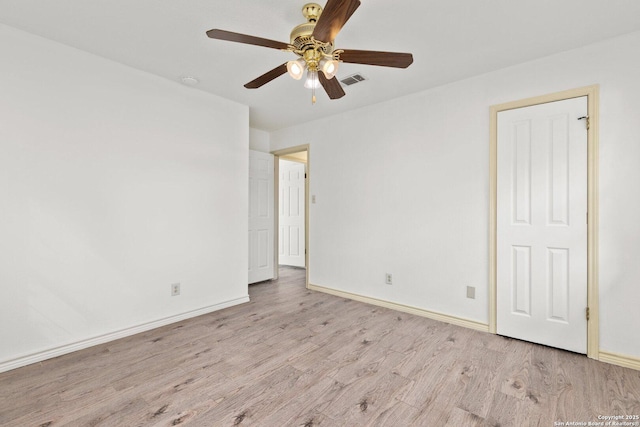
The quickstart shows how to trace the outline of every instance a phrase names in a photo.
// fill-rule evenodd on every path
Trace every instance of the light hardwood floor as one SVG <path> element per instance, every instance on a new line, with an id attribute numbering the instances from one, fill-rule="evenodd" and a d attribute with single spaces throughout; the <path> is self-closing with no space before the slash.
<path id="1" fill-rule="evenodd" d="M 596 422 L 599 415 L 640 415 L 640 372 L 594 361 L 583 356 L 455 326 L 304 289 L 304 270 L 283 268 L 280 280 L 250 286 L 251 302 L 1 374 L 0 379 L 0 426 L 249 426 L 522 426 L 553 426 L 556 421 Z"/>

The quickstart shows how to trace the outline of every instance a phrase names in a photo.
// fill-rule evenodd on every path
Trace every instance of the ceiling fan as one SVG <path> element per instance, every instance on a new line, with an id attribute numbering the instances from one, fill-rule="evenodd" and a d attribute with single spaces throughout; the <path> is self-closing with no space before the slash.
<path id="1" fill-rule="evenodd" d="M 250 89 L 258 88 L 288 72 L 294 79 L 299 80 L 307 72 L 305 87 L 312 89 L 312 103 L 316 103 L 315 89 L 321 85 L 331 99 L 339 99 L 346 94 L 335 77 L 340 62 L 401 68 L 407 68 L 413 61 L 412 53 L 404 53 L 345 49 L 335 49 L 334 42 L 335 37 L 355 11 L 361 4 L 360 0 L 328 0 L 324 9 L 316 3 L 307 3 L 301 11 L 308 22 L 296 26 L 291 32 L 289 44 L 268 39 L 217 29 L 207 31 L 208 37 L 216 39 L 266 47 L 295 53 L 299 58 L 280 65 L 243 86 Z"/>

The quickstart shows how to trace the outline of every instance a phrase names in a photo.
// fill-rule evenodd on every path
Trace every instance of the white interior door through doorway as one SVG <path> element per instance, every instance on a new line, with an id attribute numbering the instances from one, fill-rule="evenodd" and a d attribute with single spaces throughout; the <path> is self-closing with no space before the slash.
<path id="1" fill-rule="evenodd" d="M 306 167 L 305 163 L 280 159 L 279 164 L 279 257 L 278 264 L 305 268 L 305 191 Z"/>
<path id="2" fill-rule="evenodd" d="M 587 353 L 587 321 L 586 317 L 587 297 L 587 137 L 586 120 L 579 120 L 587 115 L 587 96 L 498 112 L 497 120 L 497 208 L 496 270 L 497 292 L 496 299 L 497 333 L 525 340 L 582 353 Z"/>

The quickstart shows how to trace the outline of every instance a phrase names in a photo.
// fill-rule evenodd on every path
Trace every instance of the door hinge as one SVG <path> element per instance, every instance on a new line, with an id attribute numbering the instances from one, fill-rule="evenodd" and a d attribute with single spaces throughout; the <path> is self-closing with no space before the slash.
<path id="1" fill-rule="evenodd" d="M 590 319 L 590 310 L 588 306 L 586 309 L 586 320 L 589 321 Z"/>
<path id="2" fill-rule="evenodd" d="M 576 120 L 585 120 L 586 124 L 586 129 L 589 130 L 590 128 L 590 119 L 588 115 L 580 117 Z"/>
<path id="3" fill-rule="evenodd" d="M 305 172 L 304 178 L 306 179 L 307 178 L 307 174 Z"/>

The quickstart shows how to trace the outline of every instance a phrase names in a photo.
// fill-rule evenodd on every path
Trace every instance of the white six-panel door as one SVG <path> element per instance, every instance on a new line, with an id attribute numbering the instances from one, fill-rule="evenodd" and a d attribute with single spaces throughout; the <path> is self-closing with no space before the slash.
<path id="1" fill-rule="evenodd" d="M 250 283 L 271 279 L 275 277 L 274 240 L 274 231 L 275 227 L 274 214 L 274 155 L 250 150 L 249 157 L 249 267 L 248 278 Z"/>
<path id="2" fill-rule="evenodd" d="M 586 122 L 578 118 L 587 115 L 587 96 L 572 99 L 498 112 L 497 170 L 497 333 L 503 335 L 582 353 L 587 351 L 587 323 L 585 313 L 587 305 L 587 137 Z"/>
<path id="3" fill-rule="evenodd" d="M 306 164 L 281 159 L 279 163 L 279 258 L 278 264 L 301 267 L 305 267 L 305 174 Z"/>

